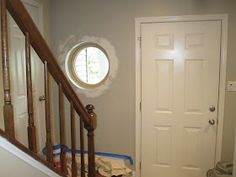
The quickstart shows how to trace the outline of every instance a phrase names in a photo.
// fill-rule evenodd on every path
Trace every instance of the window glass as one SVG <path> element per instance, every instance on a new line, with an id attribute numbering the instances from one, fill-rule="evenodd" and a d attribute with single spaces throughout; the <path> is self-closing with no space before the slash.
<path id="1" fill-rule="evenodd" d="M 68 73 L 70 77 L 77 86 L 83 88 L 93 88 L 98 86 L 104 81 L 105 81 L 109 72 L 109 61 L 108 56 L 104 49 L 100 46 L 96 44 L 92 43 L 86 43 L 77 46 L 73 48 L 68 57 L 67 63 Z"/>
<path id="2" fill-rule="evenodd" d="M 109 68 L 109 63 L 107 58 L 104 52 L 103 51 L 96 47 L 86 47 L 78 52 L 74 60 L 74 70 L 77 77 L 83 82 L 89 84 L 97 84 L 103 80 L 106 76 L 108 72 Z"/>

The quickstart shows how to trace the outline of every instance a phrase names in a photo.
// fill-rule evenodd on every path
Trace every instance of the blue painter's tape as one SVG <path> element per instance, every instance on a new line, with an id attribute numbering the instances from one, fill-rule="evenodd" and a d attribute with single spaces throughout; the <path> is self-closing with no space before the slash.
<path id="1" fill-rule="evenodd" d="M 52 147 L 53 151 L 56 150 L 60 150 L 61 149 L 61 145 L 53 145 Z M 53 157 L 57 157 L 60 156 L 60 152 L 55 153 L 54 151 L 53 156 Z M 66 146 L 64 146 L 64 151 L 65 153 L 69 152 L 69 148 Z M 44 147 L 42 151 L 44 155 L 47 155 L 47 149 L 45 148 Z"/>
<path id="2" fill-rule="evenodd" d="M 113 158 L 121 159 L 126 160 L 128 160 L 131 165 L 133 165 L 133 160 L 130 156 L 118 154 L 109 153 L 99 152 L 95 152 L 95 155 L 100 156 L 108 157 Z M 75 152 L 76 154 L 80 154 L 81 152 L 80 150 L 76 150 Z M 83 152 L 87 154 L 89 152 L 85 151 Z M 69 152 L 71 152 L 71 149 L 69 149 Z"/>
<path id="3" fill-rule="evenodd" d="M 94 153 L 99 156 L 103 156 L 108 157 L 121 159 L 126 160 L 128 160 L 131 165 L 133 165 L 133 161 L 131 157 L 126 155 L 115 154 L 109 153 L 99 152 Z"/>
<path id="4" fill-rule="evenodd" d="M 128 160 L 131 165 L 135 164 L 134 163 L 133 160 L 130 156 L 118 154 L 109 153 L 99 152 L 95 152 L 95 155 L 100 156 L 108 157 L 113 158 L 121 159 L 126 160 Z M 54 145 L 53 148 L 53 150 L 58 150 L 62 147 L 59 145 Z M 67 153 L 71 153 L 72 151 L 72 150 L 65 146 L 65 152 Z M 60 156 L 60 152 L 58 153 L 53 153 L 53 156 L 54 158 Z M 46 155 L 47 153 L 47 152 L 46 148 L 43 148 L 43 154 Z M 81 152 L 80 150 L 76 150 L 75 152 L 76 154 L 80 154 Z M 89 152 L 85 151 L 83 152 L 86 154 Z"/>

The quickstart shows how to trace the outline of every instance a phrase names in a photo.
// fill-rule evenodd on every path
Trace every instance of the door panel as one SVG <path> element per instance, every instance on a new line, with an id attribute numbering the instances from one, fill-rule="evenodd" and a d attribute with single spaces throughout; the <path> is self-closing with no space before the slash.
<path id="1" fill-rule="evenodd" d="M 142 46 L 141 50 L 142 64 L 142 171 L 142 177 L 204 177 L 208 169 L 214 166 L 215 157 L 216 135 L 217 125 L 209 125 L 208 120 L 217 120 L 218 92 L 219 76 L 220 54 L 221 25 L 220 21 L 203 21 L 199 22 L 177 22 L 155 23 L 142 24 L 141 28 Z M 212 112 L 208 110 L 211 104 L 217 109 Z"/>
<path id="2" fill-rule="evenodd" d="M 157 92 L 155 96 L 156 102 L 156 111 L 160 112 L 166 112 L 164 113 L 171 112 L 173 109 L 173 61 L 169 60 L 158 60 L 155 62 L 156 68 L 155 67 L 156 73 L 155 72 L 156 77 L 156 85 L 158 85 Z"/>
<path id="3" fill-rule="evenodd" d="M 25 44 L 25 40 L 23 34 L 19 29 L 12 18 L 10 18 L 10 57 L 11 81 L 12 99 L 14 107 L 14 114 L 15 128 L 16 138 L 23 144 L 27 146 L 28 146 L 27 135 L 27 124 L 28 120 L 27 105 L 27 99 L 26 80 L 25 73 L 26 75 L 25 58 L 25 47 L 24 49 Z"/>

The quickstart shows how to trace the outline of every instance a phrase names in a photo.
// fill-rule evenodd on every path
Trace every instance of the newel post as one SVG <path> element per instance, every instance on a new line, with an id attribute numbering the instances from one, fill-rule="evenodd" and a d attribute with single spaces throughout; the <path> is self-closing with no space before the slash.
<path id="1" fill-rule="evenodd" d="M 3 110 L 4 108 L 4 119 L 5 129 L 6 133 L 12 137 L 16 136 L 15 135 L 14 127 L 13 108 L 11 101 L 10 86 L 10 80 L 9 61 L 9 55 L 8 42 L 7 17 L 6 0 L 1 0 L 1 32 L 2 56 L 2 67 L 3 79 L 4 99 L 4 105 Z"/>
<path id="2" fill-rule="evenodd" d="M 95 113 L 94 114 L 94 109 L 95 109 L 93 105 L 90 104 L 86 106 L 87 111 L 89 115 L 90 121 L 90 125 L 87 125 L 86 128 L 88 132 L 87 137 L 88 135 L 88 153 L 89 171 L 88 177 L 94 177 L 96 176 L 95 161 L 95 151 L 94 134 L 94 130 L 96 129 L 97 125 L 97 117 Z"/>

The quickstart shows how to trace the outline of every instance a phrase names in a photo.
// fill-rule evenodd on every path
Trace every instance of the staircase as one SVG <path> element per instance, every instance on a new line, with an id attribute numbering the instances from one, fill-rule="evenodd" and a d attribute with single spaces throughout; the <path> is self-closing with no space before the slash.
<path id="1" fill-rule="evenodd" d="M 96 116 L 93 105 L 87 105 L 85 108 L 72 88 L 64 74 L 57 63 L 55 58 L 49 48 L 33 21 L 24 6 L 20 0 L 1 0 L 1 29 L 2 61 L 4 100 L 3 114 L 5 130 L 0 130 L 0 136 L 5 138 L 11 143 L 29 155 L 61 176 L 67 176 L 68 171 L 67 171 L 66 166 L 67 162 L 65 150 L 66 143 L 65 136 L 66 131 L 65 121 L 70 122 L 71 129 L 69 130 L 71 133 L 71 171 L 72 177 L 77 177 L 78 169 L 80 172 L 80 176 L 85 177 L 87 172 L 88 177 L 96 177 L 95 164 L 94 132 L 96 125 Z M 26 72 L 27 99 L 28 111 L 28 123 L 27 127 L 28 137 L 28 147 L 26 147 L 15 138 L 15 134 L 13 108 L 11 96 L 10 83 L 10 68 L 9 61 L 15 58 L 9 58 L 7 11 L 11 15 L 25 36 L 25 50 Z M 40 157 L 37 153 L 37 142 L 36 129 L 34 117 L 34 110 L 32 89 L 31 52 L 31 46 L 44 64 L 44 76 L 45 98 L 45 104 L 46 142 L 45 144 L 47 152 L 46 159 Z M 59 170 L 54 168 L 53 163 L 53 148 L 52 131 L 50 107 L 50 78 L 50 74 L 58 85 L 59 101 L 60 133 L 60 157 L 60 163 L 61 167 Z M 78 166 L 76 159 L 76 132 L 79 132 L 80 152 L 80 165 Z M 65 119 L 64 96 L 70 102 L 70 121 Z M 88 171 L 85 167 L 85 150 L 88 151 Z M 78 129 L 75 123 L 78 116 L 80 124 Z M 84 135 L 84 130 L 87 131 L 87 139 Z M 87 141 L 87 149 L 85 149 L 85 138 Z"/>

